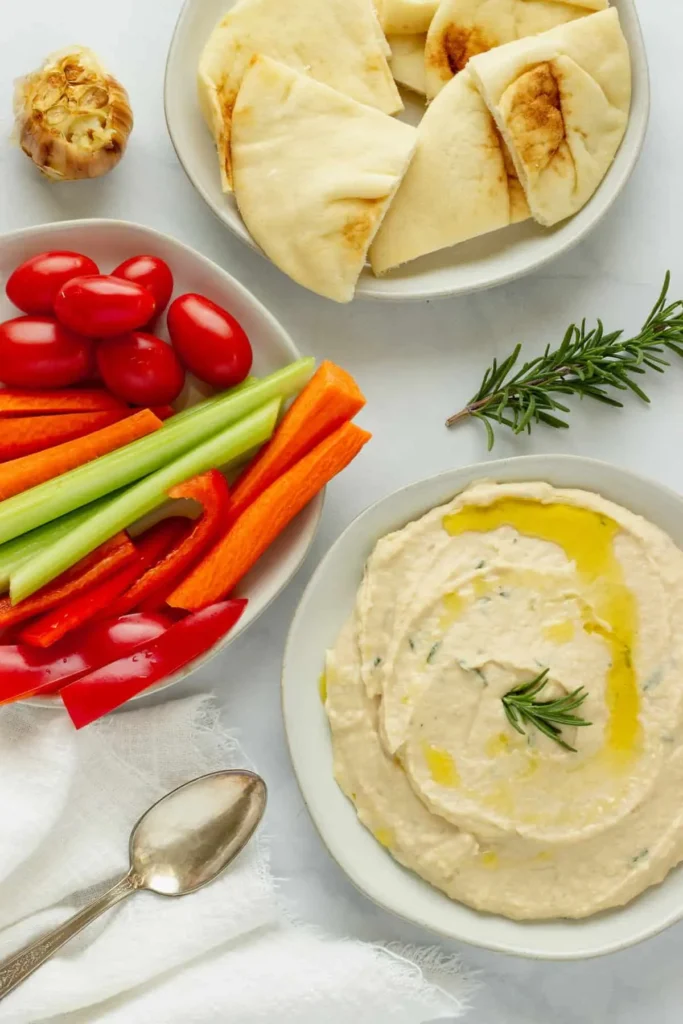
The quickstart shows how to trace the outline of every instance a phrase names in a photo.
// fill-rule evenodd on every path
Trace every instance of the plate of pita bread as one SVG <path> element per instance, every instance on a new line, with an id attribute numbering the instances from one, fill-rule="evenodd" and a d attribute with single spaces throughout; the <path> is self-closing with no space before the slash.
<path id="1" fill-rule="evenodd" d="M 506 282 L 533 270 L 578 242 L 605 214 L 629 178 L 644 140 L 649 112 L 649 82 L 645 52 L 634 0 L 395 0 L 185 0 L 169 52 L 165 89 L 166 118 L 176 152 L 192 183 L 223 223 L 300 285 L 336 302 L 350 302 L 355 296 L 399 300 L 466 293 Z"/>

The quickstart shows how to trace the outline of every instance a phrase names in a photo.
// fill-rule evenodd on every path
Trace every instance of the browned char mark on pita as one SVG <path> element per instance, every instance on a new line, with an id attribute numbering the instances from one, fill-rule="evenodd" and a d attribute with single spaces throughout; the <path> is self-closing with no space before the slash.
<path id="1" fill-rule="evenodd" d="M 560 84 L 558 80 L 558 69 L 550 63 L 544 62 L 530 68 L 519 77 L 513 87 L 514 93 L 508 119 L 508 127 L 521 161 L 528 168 L 538 173 L 544 170 L 558 154 L 567 136 L 562 108 Z"/>
<path id="2" fill-rule="evenodd" d="M 347 244 L 355 252 L 364 254 L 374 231 L 377 220 L 380 215 L 380 207 L 387 201 L 387 196 L 370 199 L 360 199 L 353 201 L 362 203 L 366 208 L 364 212 L 351 217 L 342 227 L 341 232 Z"/>
<path id="3" fill-rule="evenodd" d="M 225 136 L 225 172 L 228 180 L 232 187 L 233 183 L 232 152 L 231 154 L 232 144 L 231 140 L 232 134 L 232 125 L 233 113 L 237 95 L 235 90 L 226 91 L 225 86 L 225 81 L 219 84 L 218 93 L 220 99 L 221 111 Z"/>
<path id="4" fill-rule="evenodd" d="M 498 46 L 498 41 L 485 35 L 477 26 L 466 27 L 455 24 L 451 24 L 445 27 L 436 46 L 427 49 L 427 62 L 438 69 L 449 70 L 454 77 L 466 66 L 470 58 Z"/>

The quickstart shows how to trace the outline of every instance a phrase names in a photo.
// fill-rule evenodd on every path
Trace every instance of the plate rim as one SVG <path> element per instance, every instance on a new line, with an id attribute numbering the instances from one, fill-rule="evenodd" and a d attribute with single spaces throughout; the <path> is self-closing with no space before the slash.
<path id="1" fill-rule="evenodd" d="M 379 279 L 360 276 L 354 298 L 388 302 L 416 302 L 478 293 L 521 279 L 570 251 L 581 242 L 599 225 L 624 190 L 640 158 L 647 135 L 651 106 L 651 87 L 648 56 L 637 7 L 635 0 L 618 0 L 619 4 L 628 7 L 636 40 L 636 60 L 631 52 L 632 80 L 636 81 L 636 64 L 639 70 L 638 81 L 642 96 L 637 123 L 632 103 L 625 133 L 617 153 L 621 151 L 632 132 L 633 138 L 628 160 L 615 178 L 617 171 L 614 162 L 588 203 L 572 217 L 560 222 L 558 229 L 571 225 L 598 197 L 609 179 L 611 187 L 594 217 L 571 233 L 551 252 L 544 252 L 530 259 L 524 266 L 502 270 L 492 277 L 454 285 L 417 286 L 406 292 L 393 292 L 381 287 L 380 281 L 392 280 L 386 277 Z M 191 184 L 217 219 L 230 233 L 263 259 L 275 266 L 266 254 L 254 241 L 245 227 L 242 232 L 221 210 L 183 160 L 183 148 L 179 143 L 174 130 L 174 119 L 170 111 L 171 72 L 181 44 L 182 33 L 191 10 L 201 0 L 184 0 L 172 33 L 165 63 L 163 97 L 164 115 L 170 140 L 179 163 Z M 615 7 L 615 0 L 610 0 L 610 5 Z"/>
<path id="2" fill-rule="evenodd" d="M 296 682 L 291 679 L 292 651 L 305 620 L 306 604 L 325 575 L 338 547 L 360 522 L 383 506 L 412 491 L 417 499 L 421 489 L 461 474 L 470 476 L 470 483 L 455 485 L 452 493 L 456 494 L 475 480 L 494 479 L 503 466 L 530 466 L 529 479 L 544 479 L 533 467 L 543 462 L 552 462 L 555 473 L 574 467 L 613 472 L 651 491 L 660 492 L 683 507 L 683 496 L 666 484 L 625 467 L 603 460 L 572 454 L 550 454 L 538 453 L 473 463 L 440 472 L 404 485 L 372 503 L 355 516 L 323 556 L 302 593 L 288 630 L 281 666 L 281 704 L 286 742 L 291 764 L 304 805 L 327 851 L 342 872 L 363 895 L 380 908 L 409 923 L 417 925 L 443 938 L 464 942 L 471 946 L 526 959 L 554 962 L 567 962 L 594 959 L 630 948 L 665 931 L 683 918 L 683 892 L 678 907 L 650 925 L 642 925 L 622 937 L 583 948 L 579 937 L 575 951 L 549 951 L 506 942 L 473 938 L 458 929 L 434 925 L 426 913 L 406 912 L 372 891 L 372 885 L 345 856 L 344 840 L 347 830 L 331 828 L 309 790 L 308 774 L 299 761 L 293 726 Z M 545 921 L 514 921 L 519 926 L 550 925 L 556 923 L 577 928 L 577 939 L 582 924 L 625 912 L 638 901 L 637 900 L 586 919 L 571 920 L 561 918 Z M 421 881 L 420 876 L 399 864 L 387 851 L 381 850 L 382 855 L 398 868 Z M 504 916 L 480 912 L 489 920 L 509 921 Z M 444 900 L 450 899 L 438 889 L 423 882 Z M 650 887 L 644 892 L 664 886 L 675 869 L 659 885 Z M 403 525 L 422 515 L 423 511 L 414 513 Z M 364 826 L 354 817 L 354 825 L 366 832 Z M 390 529 L 402 528 L 398 523 Z"/>
<path id="3" fill-rule="evenodd" d="M 96 231 L 104 229 L 132 230 L 182 251 L 199 264 L 227 279 L 230 285 L 280 338 L 293 360 L 301 358 L 300 351 L 286 328 L 258 297 L 227 270 L 199 251 L 176 237 L 139 222 L 115 218 L 85 218 L 47 222 L 0 233 L 0 244 L 45 236 L 68 230 L 86 230 Z M 310 538 L 295 565 L 247 624 L 239 622 L 218 644 L 164 681 L 134 697 L 133 701 L 157 694 L 185 680 L 226 649 L 253 625 L 257 622 L 295 577 L 313 547 L 320 528 L 326 493 L 324 488 L 303 511 L 310 516 Z M 50 710 L 66 711 L 58 696 L 33 696 L 15 703 Z"/>

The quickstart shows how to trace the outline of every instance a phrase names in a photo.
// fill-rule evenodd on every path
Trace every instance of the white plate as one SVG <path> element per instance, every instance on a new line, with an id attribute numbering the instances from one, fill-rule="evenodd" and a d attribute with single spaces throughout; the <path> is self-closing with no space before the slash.
<path id="1" fill-rule="evenodd" d="M 577 244 L 604 216 L 627 182 L 640 154 L 649 116 L 649 80 L 646 54 L 634 0 L 614 0 L 631 50 L 633 66 L 633 100 L 628 128 L 619 152 L 603 183 L 585 208 L 574 217 L 552 229 L 545 229 L 531 221 L 416 260 L 379 279 L 366 267 L 359 281 L 357 296 L 393 300 L 407 300 L 468 293 L 506 282 L 532 271 Z M 169 132 L 179 159 L 195 188 L 223 223 L 247 244 L 256 248 L 238 212 L 234 199 L 222 193 L 215 147 L 198 106 L 196 82 L 197 67 L 204 44 L 221 16 L 233 6 L 234 0 L 185 0 L 169 51 L 165 83 L 165 110 Z M 406 92 L 406 119 L 416 124 L 423 108 Z"/>
<path id="2" fill-rule="evenodd" d="M 117 220 L 83 220 L 34 227 L 2 236 L 0 240 L 0 320 L 22 314 L 7 299 L 4 288 L 6 280 L 15 266 L 36 253 L 52 249 L 76 250 L 92 257 L 103 272 L 110 271 L 126 258 L 140 253 L 156 255 L 167 261 L 173 271 L 175 282 L 174 295 L 190 292 L 201 293 L 230 310 L 246 330 L 254 349 L 254 372 L 258 375 L 268 374 L 298 358 L 300 354 L 286 331 L 259 301 L 231 276 L 209 260 L 180 242 L 146 227 Z M 294 520 L 244 580 L 239 589 L 239 595 L 249 598 L 247 607 L 236 628 L 208 652 L 155 689 L 181 681 L 208 661 L 248 628 L 285 586 L 300 566 L 313 540 L 321 516 L 324 498 L 322 493 Z M 33 698 L 31 702 L 47 706 L 63 705 L 57 698 Z M 199 387 L 189 385 L 188 404 L 200 397 Z M 155 332 L 168 339 L 163 318 Z"/>
<path id="3" fill-rule="evenodd" d="M 575 487 L 599 492 L 603 496 L 642 515 L 663 529 L 683 548 L 683 498 L 662 486 L 612 465 L 572 456 L 531 456 L 476 465 L 452 471 L 399 490 L 362 513 L 331 548 L 308 585 L 292 623 L 286 647 L 283 671 L 283 706 L 286 731 L 295 772 L 313 820 L 334 859 L 363 893 L 388 911 L 445 936 L 506 953 L 545 959 L 579 959 L 610 953 L 650 937 L 683 917 L 683 867 L 676 868 L 661 885 L 650 889 L 628 906 L 578 921 L 518 922 L 476 911 L 454 901 L 406 869 L 402 868 L 360 823 L 353 807 L 334 782 L 332 749 L 326 715 L 319 694 L 318 681 L 324 665 L 324 653 L 334 642 L 354 603 L 366 560 L 379 538 L 445 502 L 474 481 L 485 478 L 500 481 L 547 481 L 558 487 Z"/>

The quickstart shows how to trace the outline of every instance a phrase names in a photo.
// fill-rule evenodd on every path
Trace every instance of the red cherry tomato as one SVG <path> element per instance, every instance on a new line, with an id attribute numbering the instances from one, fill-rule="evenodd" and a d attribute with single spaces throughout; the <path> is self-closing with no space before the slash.
<path id="1" fill-rule="evenodd" d="M 179 297 L 172 303 L 168 313 L 168 327 L 172 342 L 182 362 L 200 379 L 217 388 L 228 388 L 236 385 L 245 379 L 251 369 L 253 354 L 247 335 L 236 319 L 227 311 L 201 295 L 189 293 Z"/>
<path id="2" fill-rule="evenodd" d="M 112 271 L 112 276 L 134 282 L 144 287 L 152 293 L 156 302 L 156 315 L 160 314 L 167 306 L 172 294 L 174 282 L 172 273 L 168 265 L 162 259 L 149 255 L 139 255 L 125 261 Z"/>
<path id="3" fill-rule="evenodd" d="M 89 375 L 93 364 L 93 347 L 91 341 L 72 332 L 50 317 L 24 316 L 0 324 L 0 380 L 9 387 L 28 388 L 62 388 L 82 381 Z"/>
<path id="4" fill-rule="evenodd" d="M 150 291 L 140 285 L 111 275 L 81 276 L 70 280 L 59 290 L 55 302 L 55 314 L 62 324 L 80 334 L 93 338 L 113 337 L 141 327 L 149 322 L 156 313 L 156 303 Z"/>
<path id="5" fill-rule="evenodd" d="M 52 314 L 57 293 L 64 284 L 74 277 L 100 273 L 97 265 L 88 257 L 74 252 L 66 251 L 52 251 L 38 254 L 20 265 L 13 272 L 6 283 L 6 293 L 11 302 L 26 313 L 39 315 Z"/>
<path id="6" fill-rule="evenodd" d="M 118 337 L 104 340 L 97 347 L 96 358 L 101 375 L 107 388 L 118 397 L 132 404 L 146 406 L 168 404 L 178 397 L 184 385 L 185 374 L 177 357 L 170 345 L 151 334 L 135 331 Z"/>

